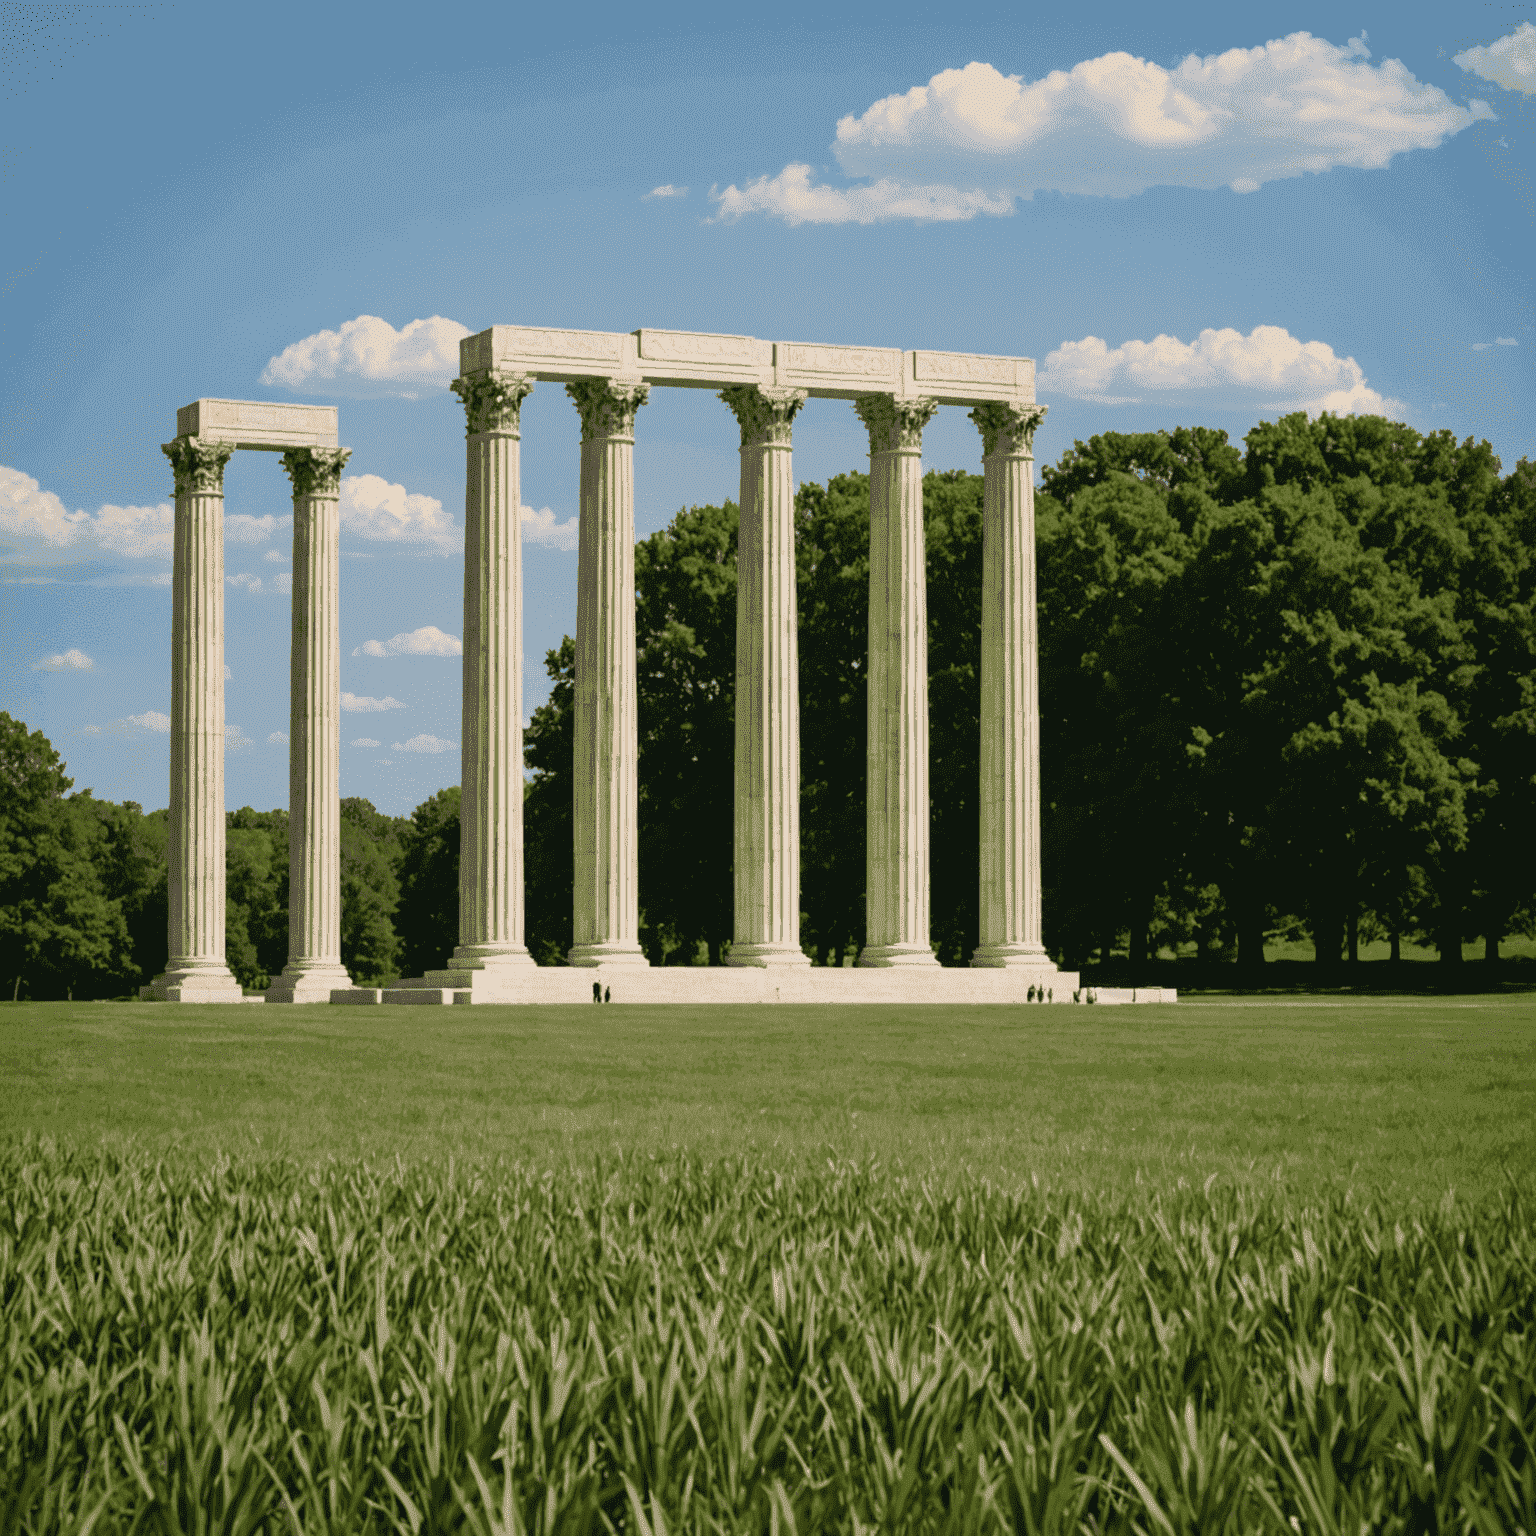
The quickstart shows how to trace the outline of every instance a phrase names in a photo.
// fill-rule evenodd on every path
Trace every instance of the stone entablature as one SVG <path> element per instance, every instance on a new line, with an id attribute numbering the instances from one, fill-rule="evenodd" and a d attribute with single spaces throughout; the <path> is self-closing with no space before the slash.
<path id="1" fill-rule="evenodd" d="M 177 436 L 226 442 L 245 449 L 279 451 L 290 448 L 334 448 L 339 446 L 338 407 L 201 398 L 177 410 Z"/>
<path id="2" fill-rule="evenodd" d="M 653 385 L 717 390 L 731 386 L 802 390 L 810 397 L 849 400 L 876 393 L 932 399 L 936 404 L 969 406 L 994 402 L 1033 403 L 1036 367 L 1030 358 L 795 342 L 770 342 L 747 336 L 649 329 L 620 333 L 498 325 L 461 340 L 461 372 L 466 378 L 492 371 L 525 375 L 531 379 L 569 384 L 596 377 L 633 378 Z"/>

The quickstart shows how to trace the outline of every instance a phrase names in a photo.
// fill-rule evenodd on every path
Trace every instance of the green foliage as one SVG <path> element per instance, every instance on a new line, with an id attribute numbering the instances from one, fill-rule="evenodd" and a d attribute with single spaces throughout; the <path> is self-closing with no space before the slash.
<path id="1" fill-rule="evenodd" d="M 971 1177 L 945 1188 L 857 1162 L 786 1171 L 750 1161 L 626 1160 L 554 1174 L 525 1166 L 173 1164 L 31 1143 L 0 1153 L 1 1502 L 16 1530 L 112 1529 L 535 1532 L 899 1531 L 904 1532 L 1530 1531 L 1536 1511 L 1536 1319 L 1532 1310 L 1533 1224 L 1521 1193 L 1414 1217 L 1346 1194 L 1308 1206 L 1225 1186 L 1133 1199 L 999 1190 Z"/>
<path id="2" fill-rule="evenodd" d="M 400 899 L 400 884 L 397 873 L 402 856 L 402 831 L 408 824 L 404 819 L 385 816 L 363 798 L 349 797 L 340 801 L 341 959 L 358 985 L 383 985 L 397 978 L 396 962 L 400 946 L 393 921 Z"/>
<path id="3" fill-rule="evenodd" d="M 444 967 L 458 942 L 460 819 L 460 788 L 455 786 L 441 791 L 416 808 L 400 835 L 401 853 L 398 875 L 400 890 L 397 924 L 402 974 L 420 977 L 426 970 Z"/>

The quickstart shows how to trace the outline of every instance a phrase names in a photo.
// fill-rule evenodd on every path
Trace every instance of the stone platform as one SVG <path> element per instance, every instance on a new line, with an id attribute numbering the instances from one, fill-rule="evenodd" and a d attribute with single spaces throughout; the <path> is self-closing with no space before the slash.
<path id="1" fill-rule="evenodd" d="M 498 972 L 462 972 L 447 986 L 445 973 L 384 989 L 360 987 L 338 988 L 331 993 L 332 1004 L 434 1006 L 461 1004 L 592 1004 L 594 984 L 601 987 L 608 1002 L 665 1005 L 716 1004 L 1025 1004 L 1032 988 L 1057 1004 L 1085 1003 L 1175 1002 L 1174 988 L 1081 989 L 1077 974 L 1053 970 L 910 967 L 872 968 L 648 967 L 525 967 Z"/>

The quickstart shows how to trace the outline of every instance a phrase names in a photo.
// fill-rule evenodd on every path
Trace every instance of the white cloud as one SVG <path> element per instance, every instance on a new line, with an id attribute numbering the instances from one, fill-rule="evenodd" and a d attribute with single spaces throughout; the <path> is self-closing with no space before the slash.
<path id="1" fill-rule="evenodd" d="M 350 742 L 350 746 L 362 748 L 376 748 L 381 745 L 380 741 L 371 738 L 361 737 Z"/>
<path id="2" fill-rule="evenodd" d="M 440 316 L 413 320 L 398 331 L 378 316 L 361 315 L 333 330 L 324 330 L 292 344 L 268 361 L 259 382 L 296 389 L 303 385 L 313 389 L 317 381 L 343 381 L 352 387 L 331 393 L 385 393 L 415 398 L 418 392 L 405 387 L 411 384 L 445 386 L 458 372 L 458 341 L 472 333 L 465 326 Z"/>
<path id="3" fill-rule="evenodd" d="M 671 184 L 664 184 L 656 187 L 644 195 L 644 199 L 666 199 L 686 197 L 689 189 L 685 187 L 678 187 Z"/>
<path id="4" fill-rule="evenodd" d="M 112 555 L 126 558 L 169 557 L 172 551 L 174 507 L 167 502 L 151 507 L 104 505 L 95 512 L 69 511 L 57 495 L 41 488 L 38 481 L 20 471 L 0 465 L 0 541 L 9 546 L 18 541 L 21 548 L 0 549 L 0 562 L 54 565 L 77 563 L 92 556 Z"/>
<path id="5" fill-rule="evenodd" d="M 82 729 L 82 733 L 87 735 L 98 736 L 102 734 L 102 729 L 99 725 L 91 724 L 87 724 Z"/>
<path id="6" fill-rule="evenodd" d="M 580 520 L 574 515 L 562 523 L 557 521 L 555 513 L 548 507 L 536 510 L 523 505 L 520 510 L 522 539 L 526 542 L 568 551 L 577 548 Z"/>
<path id="7" fill-rule="evenodd" d="M 407 633 L 397 634 L 387 641 L 369 640 L 353 650 L 352 656 L 386 657 L 400 655 L 462 656 L 462 644 L 460 639 L 442 631 L 435 626 L 428 625 Z"/>
<path id="8" fill-rule="evenodd" d="M 1514 32 L 1486 46 L 1471 48 L 1453 56 L 1453 61 L 1463 69 L 1507 89 L 1529 94 L 1536 93 L 1536 26 L 1527 21 L 1522 23 Z"/>
<path id="9" fill-rule="evenodd" d="M 1130 340 L 1113 349 L 1097 336 L 1066 342 L 1047 356 L 1036 383 L 1041 396 L 1057 394 L 1111 404 L 1137 402 L 1142 392 L 1191 395 L 1204 402 L 1244 406 L 1261 404 L 1279 409 L 1402 417 L 1403 406 L 1370 388 L 1358 363 L 1351 357 L 1339 357 L 1322 341 L 1299 342 L 1280 326 L 1258 326 L 1247 337 L 1234 329 L 1206 329 L 1190 344 L 1163 334 L 1151 341 Z"/>
<path id="10" fill-rule="evenodd" d="M 1510 337 L 1498 337 L 1492 342 L 1479 342 L 1471 344 L 1472 350 L 1481 351 L 1489 350 L 1496 346 L 1508 346 L 1513 347 L 1518 345 L 1517 339 Z"/>
<path id="11" fill-rule="evenodd" d="M 225 578 L 228 585 L 245 590 L 252 595 L 260 594 L 263 587 L 262 577 L 244 571 Z"/>
<path id="12" fill-rule="evenodd" d="M 288 744 L 289 740 L 287 732 L 275 731 L 270 733 L 267 739 L 268 744 Z"/>
<path id="13" fill-rule="evenodd" d="M 224 740 L 225 752 L 238 751 L 254 744 L 253 739 L 246 735 L 240 725 L 232 723 L 226 721 Z"/>
<path id="14" fill-rule="evenodd" d="M 1161 185 L 1249 192 L 1270 181 L 1341 167 L 1379 169 L 1407 150 L 1433 147 L 1493 112 L 1482 100 L 1459 107 L 1437 87 L 1420 82 L 1396 59 L 1373 66 L 1362 36 L 1342 47 L 1300 32 L 1255 48 L 1186 58 L 1172 70 L 1118 51 L 1029 83 L 980 61 L 938 73 L 925 85 L 887 97 L 838 121 L 834 151 L 843 173 L 869 182 L 847 189 L 812 185 L 810 168 L 802 163 L 712 195 L 724 220 L 759 211 L 796 223 L 960 219 L 1011 212 L 1014 200 L 1044 189 L 1083 195 L 1127 196 Z"/>
<path id="15" fill-rule="evenodd" d="M 403 485 L 389 482 L 374 474 L 344 477 L 341 482 L 339 512 L 341 530 L 366 539 L 389 542 L 428 544 L 444 555 L 459 554 L 463 547 L 463 529 L 455 525 L 439 500 L 423 494 L 407 492 Z"/>
<path id="16" fill-rule="evenodd" d="M 397 742 L 392 744 L 391 750 L 405 752 L 435 754 L 457 749 L 458 743 L 427 734 L 420 734 L 403 743 Z"/>
<path id="17" fill-rule="evenodd" d="M 63 652 L 43 658 L 34 664 L 33 669 L 50 672 L 83 671 L 92 671 L 95 663 L 92 658 L 77 648 L 71 648 Z"/>
<path id="18" fill-rule="evenodd" d="M 277 549 L 273 549 L 266 552 L 264 558 L 267 562 L 276 563 L 282 563 L 290 557 Z"/>
<path id="19" fill-rule="evenodd" d="M 344 691 L 341 697 L 341 709 L 347 712 L 381 712 L 408 707 L 403 702 L 389 695 L 381 699 L 371 696 L 360 696 Z"/>
<path id="20" fill-rule="evenodd" d="M 138 715 L 129 715 L 123 723 L 151 731 L 163 733 L 169 732 L 171 723 L 170 718 L 167 714 L 151 710 Z"/>
<path id="21" fill-rule="evenodd" d="M 274 585 L 277 592 L 284 595 L 291 594 L 293 585 L 293 572 L 280 572 L 274 578 Z"/>
<path id="22" fill-rule="evenodd" d="M 270 514 L 259 517 L 236 513 L 226 515 L 224 521 L 225 542 L 254 546 L 265 542 L 280 524 L 291 524 L 291 516 L 280 518 Z M 282 555 L 274 550 L 268 554 L 281 559 Z"/>

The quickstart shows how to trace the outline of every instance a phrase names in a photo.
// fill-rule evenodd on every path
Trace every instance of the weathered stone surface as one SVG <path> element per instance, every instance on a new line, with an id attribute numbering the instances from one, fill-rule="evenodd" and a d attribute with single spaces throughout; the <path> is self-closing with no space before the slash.
<path id="1" fill-rule="evenodd" d="M 574 734 L 574 869 L 572 966 L 648 965 L 638 939 L 638 749 L 635 610 L 633 449 L 635 416 L 650 390 L 641 380 L 605 377 L 566 385 L 582 417 Z"/>
<path id="2" fill-rule="evenodd" d="M 865 395 L 854 403 L 870 434 L 870 549 L 868 638 L 867 828 L 866 939 L 858 964 L 865 967 L 939 966 L 930 943 L 929 835 L 929 733 L 927 675 L 926 564 L 923 521 L 921 436 L 937 407 L 931 400 L 901 400 L 888 395 Z"/>
<path id="3" fill-rule="evenodd" d="M 293 447 L 335 448 L 339 443 L 338 408 L 291 403 L 257 402 L 203 398 L 177 410 L 177 437 L 203 438 L 230 443 L 241 448 L 275 451 Z"/>
<path id="4" fill-rule="evenodd" d="M 799 713 L 792 422 L 806 397 L 804 391 L 738 386 L 721 391 L 741 427 L 740 524 L 738 551 L 734 831 L 734 940 L 728 963 L 732 966 L 807 966 L 810 960 L 800 948 Z"/>
<path id="5" fill-rule="evenodd" d="M 328 1002 L 331 990 L 352 984 L 340 958 L 340 809 L 339 491 L 341 474 L 352 450 L 342 448 L 285 449 L 282 460 L 293 484 L 292 586 L 289 735 L 289 955 L 283 971 L 266 990 L 268 1003 Z"/>
<path id="6" fill-rule="evenodd" d="M 166 970 L 141 990 L 141 997 L 165 1001 L 240 1002 L 243 993 L 225 961 L 224 654 L 223 472 L 234 444 L 180 437 L 162 447 L 172 465 L 176 486 L 172 589 L 172 652 L 168 866 L 168 957 Z"/>

